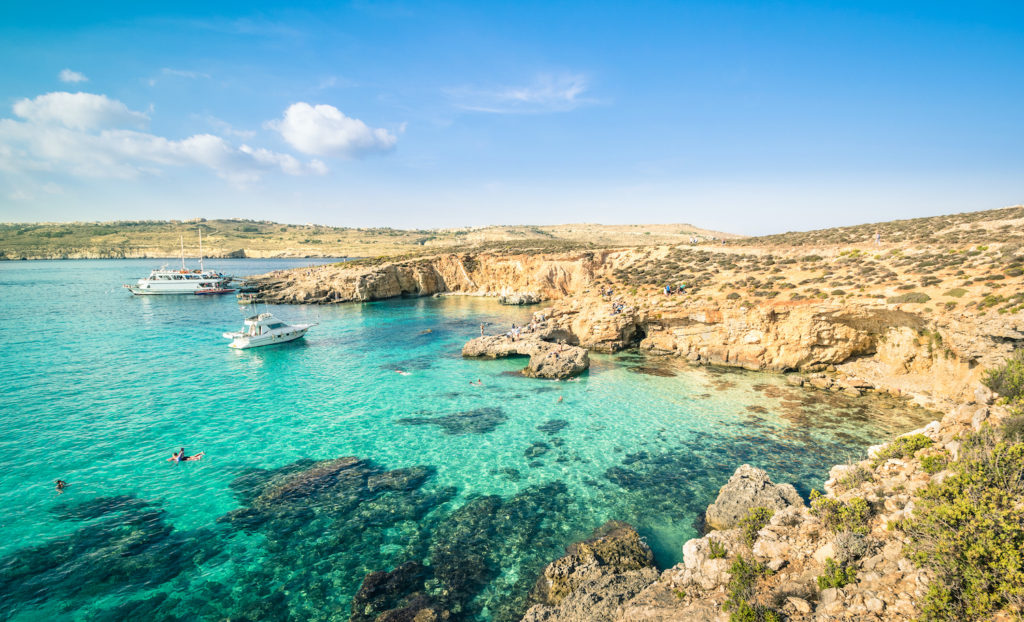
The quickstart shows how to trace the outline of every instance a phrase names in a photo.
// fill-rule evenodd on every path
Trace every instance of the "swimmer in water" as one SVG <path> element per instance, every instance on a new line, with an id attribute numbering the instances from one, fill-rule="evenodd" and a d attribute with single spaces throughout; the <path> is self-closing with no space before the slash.
<path id="1" fill-rule="evenodd" d="M 564 396 L 559 396 L 559 397 L 556 403 L 561 403 L 563 402 Z"/>
<path id="2" fill-rule="evenodd" d="M 399 374 L 405 376 L 409 375 L 409 372 L 408 372 L 401 370 L 394 370 Z"/>
<path id="3" fill-rule="evenodd" d="M 181 448 L 179 452 L 175 452 L 167 461 L 173 462 L 177 463 L 187 461 L 196 461 L 201 460 L 204 455 L 205 455 L 205 451 L 199 453 L 191 456 L 186 456 L 184 452 L 184 448 Z"/>
<path id="4" fill-rule="evenodd" d="M 56 479 L 56 489 L 58 494 L 62 494 L 64 490 L 68 485 L 65 481 L 61 479 Z"/>

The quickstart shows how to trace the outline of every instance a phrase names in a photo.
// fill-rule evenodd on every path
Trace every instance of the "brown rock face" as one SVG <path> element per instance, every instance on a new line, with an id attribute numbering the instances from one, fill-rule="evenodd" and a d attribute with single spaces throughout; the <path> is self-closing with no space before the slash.
<path id="1" fill-rule="evenodd" d="M 765 471 L 743 464 L 735 472 L 726 485 L 722 487 L 716 500 L 706 511 L 706 523 L 716 529 L 727 529 L 735 527 L 751 508 L 766 507 L 775 510 L 780 510 L 793 506 L 802 507 L 804 502 L 791 484 L 773 484 Z"/>
<path id="2" fill-rule="evenodd" d="M 544 620 L 574 621 L 615 619 L 620 605 L 657 579 L 658 574 L 653 562 L 653 554 L 632 527 L 619 521 L 610 521 L 596 531 L 591 539 L 571 545 L 567 550 L 567 555 L 553 562 L 546 567 L 530 595 L 530 602 L 535 603 L 527 612 L 524 621 L 536 622 Z"/>

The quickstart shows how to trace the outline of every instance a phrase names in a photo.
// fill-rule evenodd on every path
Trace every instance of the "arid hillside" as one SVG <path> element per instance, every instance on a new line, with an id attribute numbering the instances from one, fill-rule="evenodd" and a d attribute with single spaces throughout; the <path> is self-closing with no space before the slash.
<path id="1" fill-rule="evenodd" d="M 0 259 L 53 259 L 174 257 L 180 254 L 179 238 L 183 236 L 186 255 L 198 256 L 198 236 L 202 229 L 204 254 L 208 257 L 368 257 L 429 254 L 451 248 L 493 248 L 508 245 L 526 245 L 551 251 L 585 248 L 620 247 L 687 242 L 692 238 L 704 240 L 740 237 L 731 234 L 709 231 L 685 224 L 639 225 L 574 224 L 543 226 L 509 226 L 424 230 L 404 230 L 385 228 L 344 228 L 309 224 L 293 225 L 265 221 L 196 219 L 191 221 L 128 221 L 85 223 L 0 223 Z"/>

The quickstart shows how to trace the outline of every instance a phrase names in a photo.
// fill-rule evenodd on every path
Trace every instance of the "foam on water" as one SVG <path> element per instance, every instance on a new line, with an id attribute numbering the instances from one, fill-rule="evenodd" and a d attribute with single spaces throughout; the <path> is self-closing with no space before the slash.
<path id="1" fill-rule="evenodd" d="M 609 518 L 635 523 L 665 566 L 679 561 L 681 543 L 697 534 L 699 516 L 737 465 L 746 463 L 765 468 L 776 481 L 792 481 L 804 495 L 824 480 L 829 466 L 894 433 L 917 427 L 929 414 L 893 402 L 792 389 L 778 376 L 699 369 L 631 354 L 592 357 L 592 370 L 578 381 L 554 382 L 518 377 L 525 360 L 462 360 L 459 349 L 487 321 L 495 331 L 527 320 L 531 309 L 501 307 L 492 300 L 468 298 L 411 299 L 327 307 L 271 307 L 286 322 L 320 322 L 303 341 L 265 349 L 231 351 L 219 333 L 240 327 L 243 314 L 232 297 L 130 297 L 118 287 L 150 269 L 151 261 L 0 262 L 0 337 L 5 345 L 0 361 L 0 528 L 0 615 L 24 620 L 135 617 L 167 619 L 191 597 L 199 617 L 349 619 L 352 598 L 367 571 L 389 571 L 401 562 L 424 562 L 426 578 L 417 589 L 440 592 L 447 557 L 481 559 L 482 568 L 453 603 L 457 618 L 514 619 L 540 566 Z M 278 510 L 256 527 L 224 518 L 253 502 L 246 491 L 265 484 L 252 471 L 342 456 L 359 456 L 379 469 L 430 466 L 429 477 L 408 490 L 371 494 L 359 488 L 356 506 L 337 503 L 339 491 L 309 493 L 309 516 Z M 225 272 L 244 275 L 310 261 L 228 260 L 212 263 Z M 89 557 L 90 574 L 69 590 L 67 549 Z M 164 460 L 181 445 L 190 453 L 207 451 L 202 462 L 173 465 Z M 70 504 L 117 496 L 81 521 Z M 156 568 L 169 550 L 184 550 L 187 558 Z M 140 539 L 130 546 L 111 537 L 118 528 Z M 52 488 L 57 477 L 71 484 L 59 497 Z"/>

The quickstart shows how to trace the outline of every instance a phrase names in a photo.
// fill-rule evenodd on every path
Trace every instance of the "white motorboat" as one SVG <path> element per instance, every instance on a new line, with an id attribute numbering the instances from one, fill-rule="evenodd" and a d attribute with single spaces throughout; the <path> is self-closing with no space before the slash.
<path id="1" fill-rule="evenodd" d="M 224 332 L 222 337 L 233 340 L 229 347 L 243 349 L 289 342 L 303 337 L 314 324 L 302 324 L 290 325 L 276 318 L 270 313 L 263 313 L 245 319 L 242 332 Z"/>
<path id="2" fill-rule="evenodd" d="M 181 269 L 168 269 L 166 265 L 151 271 L 149 277 L 139 279 L 137 283 L 124 285 L 133 295 L 195 294 L 195 295 L 228 293 L 232 291 L 227 286 L 232 277 L 211 270 L 207 271 L 203 266 L 201 235 L 200 229 L 200 253 L 198 270 L 188 270 L 185 264 L 183 238 L 181 240 Z"/>

